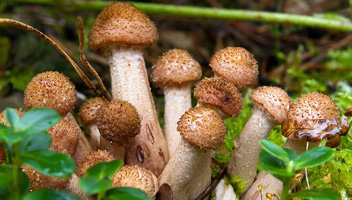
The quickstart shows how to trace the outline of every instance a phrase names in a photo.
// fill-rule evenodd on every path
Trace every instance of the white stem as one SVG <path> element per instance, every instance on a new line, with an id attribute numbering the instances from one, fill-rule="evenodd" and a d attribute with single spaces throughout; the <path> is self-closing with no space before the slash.
<path id="1" fill-rule="evenodd" d="M 72 174 L 72 175 L 68 184 L 64 190 L 76 196 L 77 197 L 82 200 L 93 200 L 96 199 L 90 196 L 89 196 L 82 191 L 78 183 L 79 182 L 79 178 L 76 174 Z"/>
<path id="2" fill-rule="evenodd" d="M 215 199 L 218 200 L 239 200 L 234 192 L 234 191 L 233 187 L 229 184 L 230 185 L 227 185 L 224 179 L 220 179 L 222 180 L 220 181 L 215 189 Z"/>
<path id="3" fill-rule="evenodd" d="M 231 176 L 236 176 L 247 182 L 247 190 L 253 182 L 257 172 L 257 166 L 259 163 L 259 154 L 262 149 L 259 144 L 259 141 L 268 137 L 271 130 L 277 123 L 275 120 L 261 109 L 254 107 L 253 113 L 247 122 L 240 135 L 236 138 L 234 142 L 235 146 L 230 162 L 229 161 L 228 174 Z"/>
<path id="4" fill-rule="evenodd" d="M 125 147 L 124 145 L 120 145 L 116 143 L 114 143 L 105 139 L 101 136 L 100 137 L 100 149 L 108 151 L 115 159 L 120 159 L 124 160 L 125 156 Z"/>
<path id="5" fill-rule="evenodd" d="M 153 99 L 151 93 L 150 87 L 141 48 L 113 47 L 112 46 L 109 57 L 109 63 L 111 72 L 112 86 L 112 95 L 114 99 L 120 99 L 128 102 L 135 106 L 141 118 L 141 132 L 126 147 L 126 163 L 129 165 L 140 165 L 152 171 L 157 176 L 159 176 L 169 159 L 167 145 L 158 121 Z"/>
<path id="6" fill-rule="evenodd" d="M 96 150 L 100 149 L 100 133 L 98 129 L 96 124 L 92 124 L 88 126 L 88 127 L 90 131 L 90 139 L 89 141 L 93 149 Z"/>
<path id="7" fill-rule="evenodd" d="M 165 136 L 167 143 L 169 151 L 169 155 L 171 156 L 177 147 L 181 139 L 181 136 L 177 130 L 177 123 L 182 115 L 191 108 L 191 84 L 185 84 L 187 85 L 173 86 L 166 86 L 164 90 L 165 98 L 165 108 L 164 113 L 165 123 L 164 127 L 165 131 Z"/>
<path id="8" fill-rule="evenodd" d="M 173 199 L 178 200 L 188 200 L 188 189 L 190 185 L 193 175 L 198 169 L 197 167 L 200 160 L 201 155 L 203 151 L 196 147 L 192 145 L 183 139 L 182 138 L 178 147 L 175 151 L 170 160 L 166 166 L 163 172 L 158 179 L 159 179 L 159 188 L 164 184 L 169 185 L 172 191 L 173 195 Z"/>
<path id="9" fill-rule="evenodd" d="M 306 167 L 305 170 L 305 175 L 307 184 L 308 190 L 310 190 L 310 186 L 308 176 L 308 171 Z M 309 142 L 307 142 L 306 145 L 306 151 L 310 150 L 309 149 Z"/>

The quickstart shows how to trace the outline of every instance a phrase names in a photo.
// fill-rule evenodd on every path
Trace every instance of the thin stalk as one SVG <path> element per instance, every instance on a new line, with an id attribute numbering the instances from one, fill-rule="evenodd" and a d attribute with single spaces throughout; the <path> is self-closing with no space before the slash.
<path id="1" fill-rule="evenodd" d="M 286 200 L 287 199 L 290 187 L 290 181 L 285 181 L 284 183 L 284 187 L 282 191 L 281 200 Z"/>
<path id="2" fill-rule="evenodd" d="M 306 167 L 305 170 L 305 175 L 307 184 L 308 190 L 310 190 L 310 186 L 308 176 L 308 171 Z M 309 142 L 307 142 L 306 147 L 306 151 L 308 151 L 309 147 Z"/>
<path id="3" fill-rule="evenodd" d="M 13 145 L 13 152 L 12 156 L 13 160 L 13 167 L 12 171 L 13 183 L 13 190 L 12 195 L 13 193 L 13 199 L 18 200 L 16 199 L 20 199 L 19 185 L 18 178 L 19 171 L 20 165 L 19 158 L 19 143 Z"/>
<path id="4" fill-rule="evenodd" d="M 103 191 L 99 193 L 98 194 L 97 200 L 103 200 L 105 197 L 106 191 Z"/>
<path id="5" fill-rule="evenodd" d="M 280 13 L 260 11 L 254 11 L 234 9 L 227 9 L 207 8 L 188 6 L 179 6 L 166 4 L 146 3 L 142 3 L 130 2 L 143 11 L 150 15 L 161 15 L 183 17 L 200 18 L 223 19 L 227 19 L 249 21 L 266 22 L 270 23 L 289 24 L 322 28 L 351 32 L 352 30 L 352 23 L 339 20 L 326 19 L 322 18 L 300 15 Z M 76 11 L 82 10 L 87 11 L 99 11 L 106 6 L 111 4 L 111 1 L 71 1 L 66 5 Z M 51 6 L 55 6 L 53 1 L 49 0 L 12 0 L 11 3 L 18 3 Z"/>

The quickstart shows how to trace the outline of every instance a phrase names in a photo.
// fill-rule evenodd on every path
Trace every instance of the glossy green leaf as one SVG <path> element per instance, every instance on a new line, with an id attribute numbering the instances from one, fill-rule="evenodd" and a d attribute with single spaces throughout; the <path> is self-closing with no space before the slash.
<path id="1" fill-rule="evenodd" d="M 278 158 L 286 162 L 289 162 L 289 157 L 287 153 L 283 148 L 278 145 L 274 143 L 269 141 L 270 140 L 262 140 L 261 139 L 260 144 L 263 149 L 264 150 L 273 156 Z"/>
<path id="2" fill-rule="evenodd" d="M 298 156 L 294 151 L 290 149 L 284 148 L 284 149 L 288 155 L 290 160 L 293 160 L 297 158 Z"/>
<path id="3" fill-rule="evenodd" d="M 294 166 L 296 170 L 312 167 L 318 166 L 333 158 L 334 154 L 334 152 L 331 148 L 327 147 L 317 147 L 305 152 L 300 155 L 295 159 L 294 160 Z"/>
<path id="4" fill-rule="evenodd" d="M 25 173 L 21 170 L 19 170 L 18 173 L 19 174 L 18 177 L 19 189 L 20 195 L 24 195 L 29 191 L 30 185 L 29 179 Z M 6 165 L 2 165 L 1 167 L 0 165 L 0 179 L 2 179 L 4 177 L 10 181 L 12 181 L 13 177 L 12 176 L 13 172 L 13 168 L 10 166 Z M 4 185 L 6 186 L 0 186 L 0 199 L 9 199 L 12 191 L 11 185 L 9 184 Z"/>
<path id="5" fill-rule="evenodd" d="M 20 120 L 18 127 L 19 128 L 26 131 L 27 134 L 32 134 L 42 132 L 53 126 L 60 121 L 61 117 L 55 110 L 47 108 L 37 108 L 29 111 L 25 113 L 23 117 Z"/>
<path id="6" fill-rule="evenodd" d="M 20 119 L 16 111 L 12 108 L 6 108 L 4 112 L 4 116 L 7 122 L 10 126 L 11 127 L 16 127 L 18 124 Z"/>
<path id="7" fill-rule="evenodd" d="M 106 178 L 106 177 L 110 178 L 114 175 L 117 170 L 123 166 L 123 161 L 121 160 L 114 160 L 110 162 L 101 162 L 91 167 L 87 170 L 87 176 L 96 177 L 100 179 Z"/>
<path id="8" fill-rule="evenodd" d="M 281 180 L 283 180 L 287 178 L 288 177 L 292 177 L 296 174 L 294 172 L 290 172 L 286 170 L 286 163 L 280 159 L 277 158 L 267 152 L 263 150 L 260 154 L 259 158 L 260 164 L 259 162 L 258 168 L 261 170 L 269 173 Z"/>
<path id="9" fill-rule="evenodd" d="M 335 190 L 328 188 L 324 188 L 326 189 L 321 189 L 303 190 L 301 191 L 290 195 L 291 198 L 297 197 L 297 198 L 301 199 L 305 199 L 324 200 L 336 200 L 340 199 L 338 192 L 334 191 Z"/>
<path id="10" fill-rule="evenodd" d="M 45 130 L 45 132 L 28 135 L 21 141 L 20 146 L 20 154 L 32 151 L 45 150 L 46 150 L 50 147 L 51 143 L 51 137 Z"/>
<path id="11" fill-rule="evenodd" d="M 100 179 L 96 177 L 86 176 L 79 180 L 79 185 L 84 192 L 88 194 L 96 194 L 100 192 L 105 191 L 110 188 L 112 184 L 112 180 L 108 179 Z"/>
<path id="12" fill-rule="evenodd" d="M 116 188 L 113 188 L 107 191 L 106 194 L 106 200 L 128 200 L 153 200 L 147 193 L 139 189 L 130 187 L 120 187 Z"/>
<path id="13" fill-rule="evenodd" d="M 45 175 L 57 177 L 62 178 L 66 178 L 70 176 L 75 170 L 75 165 L 71 157 L 68 156 L 64 154 L 53 151 L 45 150 L 40 150 L 38 151 L 33 151 L 25 153 L 20 156 L 20 158 L 23 162 L 25 164 Z"/>
<path id="14" fill-rule="evenodd" d="M 63 191 L 54 190 L 48 189 L 40 189 L 42 190 L 37 190 L 30 193 L 23 199 L 26 200 L 79 200 L 79 199 L 71 194 L 68 193 Z"/>

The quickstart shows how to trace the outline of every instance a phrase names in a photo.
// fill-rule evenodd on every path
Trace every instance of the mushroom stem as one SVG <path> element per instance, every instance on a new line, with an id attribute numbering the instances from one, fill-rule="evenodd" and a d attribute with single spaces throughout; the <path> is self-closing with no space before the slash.
<path id="1" fill-rule="evenodd" d="M 215 190 L 215 199 L 218 200 L 239 200 L 234 192 L 233 187 L 229 184 L 230 185 L 226 184 L 226 183 L 224 179 L 221 179 L 221 180 Z"/>
<path id="2" fill-rule="evenodd" d="M 180 118 L 185 112 L 191 108 L 191 84 L 185 84 L 187 85 L 171 86 L 165 86 L 164 90 L 165 100 L 165 108 L 164 113 L 165 123 L 164 127 L 165 131 L 165 136 L 167 143 L 169 151 L 169 155 L 171 156 L 178 146 L 179 142 L 180 144 L 181 136 L 177 129 L 177 123 Z"/>
<path id="3" fill-rule="evenodd" d="M 79 178 L 76 174 L 72 174 L 68 184 L 64 190 L 78 197 L 79 199 L 84 200 L 93 200 L 94 198 L 89 196 L 82 191 L 79 185 Z"/>
<path id="4" fill-rule="evenodd" d="M 123 144 L 120 145 L 109 141 L 105 139 L 101 136 L 100 137 L 100 145 L 101 149 L 108 151 L 113 157 L 117 159 L 121 159 L 124 160 L 125 158 L 125 145 Z"/>
<path id="5" fill-rule="evenodd" d="M 162 171 L 169 159 L 168 151 L 165 139 L 158 121 L 156 112 L 149 84 L 147 73 L 145 66 L 141 47 L 125 47 L 111 46 L 109 58 L 109 63 L 111 71 L 112 85 L 112 93 L 113 99 L 120 99 L 128 102 L 135 106 L 141 118 L 141 129 L 140 134 L 135 137 L 126 147 L 126 164 L 131 165 L 140 165 L 152 171 L 156 176 L 160 175 Z"/>
<path id="6" fill-rule="evenodd" d="M 91 145 L 94 150 L 100 149 L 100 133 L 97 127 L 96 123 L 89 125 L 88 128 L 90 132 L 90 139 L 89 141 Z"/>
<path id="7" fill-rule="evenodd" d="M 243 180 L 247 182 L 247 189 L 253 182 L 256 175 L 257 167 L 259 160 L 259 156 L 261 148 L 258 144 L 261 139 L 265 139 L 268 137 L 271 130 L 274 126 L 278 124 L 273 117 L 269 116 L 265 111 L 254 106 L 253 112 L 250 118 L 247 122 L 240 135 L 236 138 L 234 142 L 235 146 L 229 165 L 228 172 L 230 176 L 238 176 Z"/>

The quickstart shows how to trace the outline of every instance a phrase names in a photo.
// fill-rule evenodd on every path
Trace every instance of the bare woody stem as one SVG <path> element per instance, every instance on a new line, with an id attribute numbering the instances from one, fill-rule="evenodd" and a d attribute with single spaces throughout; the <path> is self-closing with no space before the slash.
<path id="1" fill-rule="evenodd" d="M 182 17 L 204 18 L 219 19 L 228 19 L 248 21 L 266 22 L 270 23 L 289 24 L 321 28 L 331 29 L 349 32 L 352 32 L 352 23 L 339 20 L 326 19 L 322 18 L 300 15 L 279 13 L 259 11 L 253 11 L 233 9 L 222 9 L 206 8 L 187 6 L 179 6 L 163 4 L 130 2 L 139 9 L 150 15 L 162 15 Z M 97 11 L 112 3 L 109 1 L 92 1 L 88 2 L 84 1 L 77 1 L 74 3 L 69 4 L 70 8 L 76 10 Z M 54 6 L 54 3 L 50 0 L 12 0 L 13 3 L 23 3 L 50 6 Z"/>

